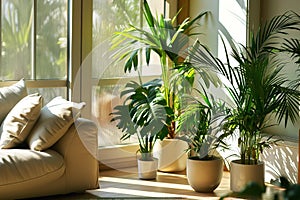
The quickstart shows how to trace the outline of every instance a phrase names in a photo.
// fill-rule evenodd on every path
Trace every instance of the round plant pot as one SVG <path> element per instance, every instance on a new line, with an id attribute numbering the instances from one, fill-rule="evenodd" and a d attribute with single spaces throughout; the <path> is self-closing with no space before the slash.
<path id="1" fill-rule="evenodd" d="M 213 192 L 219 185 L 221 181 L 223 173 L 223 161 L 221 158 L 215 157 L 214 159 L 210 160 L 200 160 L 195 158 L 197 157 L 192 157 L 188 159 L 187 160 L 187 170 L 186 168 L 188 182 L 193 189 L 197 192 Z"/>
<path id="2" fill-rule="evenodd" d="M 144 160 L 138 159 L 138 177 L 141 179 L 148 179 L 146 180 L 152 179 L 156 179 L 157 174 L 158 160 L 155 158 L 152 159 L 154 160 Z"/>
<path id="3" fill-rule="evenodd" d="M 167 172 L 171 172 L 182 171 L 186 169 L 186 164 L 187 156 L 186 149 L 188 149 L 188 143 L 185 141 L 177 139 L 167 139 L 167 138 L 161 141 L 157 141 L 154 146 L 153 155 L 154 157 L 158 159 L 158 170 L 160 171 Z"/>
<path id="4" fill-rule="evenodd" d="M 241 160 L 232 160 L 230 164 L 230 189 L 234 192 L 238 192 L 245 188 L 246 185 L 250 182 L 255 182 L 262 186 L 263 188 L 264 184 L 264 164 L 263 162 L 259 162 L 258 164 L 249 165 L 245 164 L 241 164 Z"/>

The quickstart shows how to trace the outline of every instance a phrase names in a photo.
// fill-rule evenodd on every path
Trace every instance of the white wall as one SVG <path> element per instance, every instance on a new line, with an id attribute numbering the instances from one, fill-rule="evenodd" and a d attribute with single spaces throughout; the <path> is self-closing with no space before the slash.
<path id="1" fill-rule="evenodd" d="M 261 3 L 261 20 L 267 20 L 271 18 L 276 15 L 281 14 L 289 10 L 292 10 L 300 14 L 300 4 L 299 0 L 262 0 Z"/>
<path id="2" fill-rule="evenodd" d="M 208 15 L 203 23 L 202 22 L 203 25 L 198 31 L 203 34 L 202 36 L 198 37 L 201 43 L 202 43 L 209 47 L 212 52 L 216 55 L 217 55 L 218 49 L 218 29 L 217 27 L 218 21 L 219 15 L 218 17 L 219 11 L 219 0 L 213 0 L 215 1 L 207 0 L 190 0 L 190 17 L 192 18 L 196 17 L 199 13 L 206 11 L 210 11 L 212 14 Z"/>

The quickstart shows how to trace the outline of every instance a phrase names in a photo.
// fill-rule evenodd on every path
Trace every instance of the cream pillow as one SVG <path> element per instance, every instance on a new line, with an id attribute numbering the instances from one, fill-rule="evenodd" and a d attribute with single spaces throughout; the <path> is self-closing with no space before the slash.
<path id="1" fill-rule="evenodd" d="M 85 104 L 84 102 L 80 103 L 76 103 L 72 102 L 66 100 L 61 97 L 56 97 L 50 101 L 47 105 L 42 108 L 40 116 L 38 120 L 27 139 L 30 149 L 40 151 L 47 149 L 57 142 L 67 131 L 72 124 L 79 116 L 82 109 L 84 108 Z"/>
<path id="2" fill-rule="evenodd" d="M 29 134 L 33 126 L 39 117 L 42 106 L 42 100 L 43 100 L 42 96 L 36 93 L 37 94 L 31 94 L 25 97 L 16 104 L 8 114 L 4 120 L 0 128 L 1 137 L 0 140 L 0 148 L 4 149 L 11 148 L 15 147 L 23 142 Z"/>
<path id="3" fill-rule="evenodd" d="M 16 104 L 18 102 L 27 95 L 27 88 L 26 88 L 24 79 L 21 79 L 21 80 L 11 86 L 5 87 L 0 88 L 0 123 L 2 123 L 6 116 L 9 112 Z"/>

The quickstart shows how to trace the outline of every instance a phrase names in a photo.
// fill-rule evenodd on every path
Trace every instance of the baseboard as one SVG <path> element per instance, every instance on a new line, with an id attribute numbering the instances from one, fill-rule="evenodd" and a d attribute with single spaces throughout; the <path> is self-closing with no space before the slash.
<path id="1" fill-rule="evenodd" d="M 117 145 L 105 147 L 100 147 L 98 150 L 98 159 L 100 166 L 100 170 L 113 169 L 120 169 L 133 167 L 137 166 L 136 155 L 137 151 L 139 147 L 138 144 L 130 144 L 126 145 Z"/>

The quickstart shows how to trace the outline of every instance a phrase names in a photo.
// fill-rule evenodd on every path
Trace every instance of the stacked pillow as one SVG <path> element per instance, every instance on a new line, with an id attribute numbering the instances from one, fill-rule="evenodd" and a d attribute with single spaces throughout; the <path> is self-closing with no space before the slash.
<path id="1" fill-rule="evenodd" d="M 0 127 L 0 131 L 1 135 L 0 140 L 0 148 L 12 148 L 24 142 L 33 127 L 39 116 L 42 105 L 42 99 L 41 95 L 37 94 L 32 94 L 25 97 L 18 102 L 7 115 Z"/>
<path id="2" fill-rule="evenodd" d="M 0 124 L 3 121 L 9 112 L 15 105 L 16 103 L 26 96 L 27 96 L 27 90 L 25 86 L 25 82 L 24 79 L 21 79 L 20 81 L 13 85 L 12 86 L 0 88 Z"/>
<path id="3" fill-rule="evenodd" d="M 0 88 L 0 120 L 1 124 L 0 129 L 0 148 L 5 149 L 14 148 L 21 144 L 27 143 L 32 151 L 33 150 L 42 151 L 47 149 L 57 142 L 67 131 L 72 124 L 80 115 L 81 110 L 85 107 L 85 103 L 76 103 L 68 101 L 61 97 L 57 97 L 53 99 L 43 107 L 43 98 L 39 93 L 27 95 L 27 89 L 25 85 L 25 81 L 23 79 L 12 86 Z"/>
<path id="4" fill-rule="evenodd" d="M 76 119 L 79 117 L 81 111 L 85 105 L 85 103 L 77 103 L 71 102 L 66 100 L 61 97 L 56 97 L 45 106 L 42 108 L 40 116 L 35 126 L 32 130 L 30 134 L 27 139 L 29 145 L 32 150 L 42 151 L 50 147 L 58 141 L 67 131 L 74 121 Z"/>

